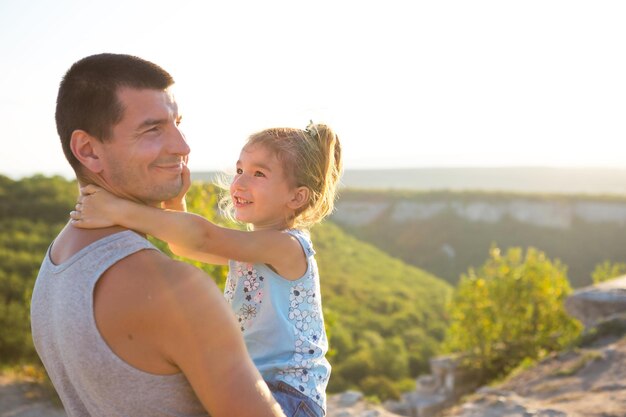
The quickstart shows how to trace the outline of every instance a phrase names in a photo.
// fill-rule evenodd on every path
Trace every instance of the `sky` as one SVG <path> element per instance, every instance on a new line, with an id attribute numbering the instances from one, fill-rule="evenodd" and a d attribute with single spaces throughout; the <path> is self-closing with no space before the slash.
<path id="1" fill-rule="evenodd" d="M 54 124 L 54 110 L 58 83 L 71 64 L 84 56 L 104 52 L 133 54 L 160 64 L 176 78 L 176 95 L 183 117 L 182 127 L 191 148 L 189 164 L 192 171 L 231 169 L 248 134 L 272 126 L 305 127 L 310 120 L 331 125 L 341 138 L 345 168 L 548 166 L 626 168 L 626 1 L 503 1 L 420 1 L 316 0 L 211 1 L 113 0 L 102 2 L 63 0 L 0 0 L 0 173 L 17 178 L 35 173 L 72 175 L 63 156 Z"/>

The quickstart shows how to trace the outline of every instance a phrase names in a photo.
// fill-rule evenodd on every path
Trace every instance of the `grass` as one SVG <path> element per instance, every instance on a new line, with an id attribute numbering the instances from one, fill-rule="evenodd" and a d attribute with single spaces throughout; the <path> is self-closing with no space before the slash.
<path id="1" fill-rule="evenodd" d="M 602 353 L 594 351 L 588 351 L 582 353 L 577 359 L 562 368 L 555 371 L 552 375 L 558 377 L 564 377 L 573 376 L 585 367 L 590 363 L 598 359 L 604 358 L 603 357 Z"/>

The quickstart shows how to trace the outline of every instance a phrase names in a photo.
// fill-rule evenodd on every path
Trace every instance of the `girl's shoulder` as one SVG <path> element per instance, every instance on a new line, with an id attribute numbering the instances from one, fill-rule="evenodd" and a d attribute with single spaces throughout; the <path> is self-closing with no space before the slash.
<path id="1" fill-rule="evenodd" d="M 301 229 L 291 228 L 289 229 L 285 229 L 284 232 L 292 235 L 297 237 L 298 236 L 302 236 L 310 240 L 310 232 L 305 229 Z"/>
<path id="2" fill-rule="evenodd" d="M 312 243 L 309 231 L 301 229 L 297 229 L 291 228 L 293 229 L 287 229 L 283 231 L 289 234 L 296 238 L 299 242 L 305 251 L 308 256 L 313 256 L 315 253 Z"/>

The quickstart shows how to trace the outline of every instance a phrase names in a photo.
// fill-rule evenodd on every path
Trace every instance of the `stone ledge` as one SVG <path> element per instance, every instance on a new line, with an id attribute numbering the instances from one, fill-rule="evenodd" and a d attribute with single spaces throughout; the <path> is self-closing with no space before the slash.
<path id="1" fill-rule="evenodd" d="M 564 306 L 567 312 L 572 316 L 581 321 L 586 328 L 591 328 L 608 318 L 617 316 L 626 312 L 626 275 L 610 281 L 582 288 L 577 290 L 565 300 Z"/>

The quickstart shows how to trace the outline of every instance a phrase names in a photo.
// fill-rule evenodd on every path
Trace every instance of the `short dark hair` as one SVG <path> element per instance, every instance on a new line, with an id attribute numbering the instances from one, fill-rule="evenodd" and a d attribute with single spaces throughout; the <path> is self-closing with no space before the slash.
<path id="1" fill-rule="evenodd" d="M 116 94 L 120 88 L 149 89 L 163 90 L 174 84 L 172 76 L 158 65 L 132 55 L 105 53 L 86 57 L 78 61 L 67 71 L 60 84 L 57 99 L 55 116 L 57 129 L 65 156 L 78 176 L 80 163 L 73 154 L 70 147 L 70 140 L 73 132 L 78 129 L 84 130 L 101 141 L 107 141 L 112 135 L 112 128 L 122 119 L 124 110 Z"/>

